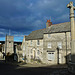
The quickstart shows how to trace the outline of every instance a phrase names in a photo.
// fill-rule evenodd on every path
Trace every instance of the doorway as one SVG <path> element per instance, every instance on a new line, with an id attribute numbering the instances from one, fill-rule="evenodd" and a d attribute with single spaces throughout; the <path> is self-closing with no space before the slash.
<path id="1" fill-rule="evenodd" d="M 59 64 L 63 63 L 62 62 L 62 58 L 60 53 L 59 55 Z"/>

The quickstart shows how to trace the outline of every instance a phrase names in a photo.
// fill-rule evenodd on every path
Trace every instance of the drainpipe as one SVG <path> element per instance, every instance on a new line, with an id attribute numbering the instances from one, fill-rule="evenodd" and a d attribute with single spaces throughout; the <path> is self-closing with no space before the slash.
<path id="1" fill-rule="evenodd" d="M 65 31 L 65 38 L 66 50 L 66 65 L 67 63 L 67 33 Z"/>
<path id="2" fill-rule="evenodd" d="M 59 64 L 59 47 L 57 47 L 57 64 Z"/>

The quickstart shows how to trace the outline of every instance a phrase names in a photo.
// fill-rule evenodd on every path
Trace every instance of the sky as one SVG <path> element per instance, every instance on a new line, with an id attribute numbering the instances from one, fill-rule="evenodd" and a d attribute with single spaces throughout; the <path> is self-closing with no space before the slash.
<path id="1" fill-rule="evenodd" d="M 5 39 L 6 34 L 9 35 L 14 36 L 14 41 L 22 41 L 24 36 L 25 35 L 29 35 L 32 31 L 40 29 L 46 28 L 46 23 L 47 19 L 51 19 L 52 24 L 56 24 L 65 22 L 69 22 L 70 21 L 69 14 L 69 8 L 67 8 L 67 4 L 71 1 L 73 1 L 73 2 L 75 6 L 75 0 L 0 0 L 0 41 L 4 41 Z"/>

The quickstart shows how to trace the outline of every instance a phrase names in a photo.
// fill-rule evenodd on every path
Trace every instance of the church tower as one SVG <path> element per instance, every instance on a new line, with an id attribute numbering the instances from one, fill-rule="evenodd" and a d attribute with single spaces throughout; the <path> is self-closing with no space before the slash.
<path id="1" fill-rule="evenodd" d="M 7 54 L 5 55 L 14 53 L 14 43 L 13 36 L 7 36 L 6 34 L 5 46 L 5 53 Z"/>

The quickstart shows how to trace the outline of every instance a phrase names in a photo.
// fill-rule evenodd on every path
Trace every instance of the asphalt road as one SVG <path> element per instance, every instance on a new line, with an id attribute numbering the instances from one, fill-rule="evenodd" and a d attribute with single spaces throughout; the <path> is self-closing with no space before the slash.
<path id="1" fill-rule="evenodd" d="M 0 75 L 73 75 L 69 73 L 68 73 L 67 69 L 63 68 L 52 68 L 48 66 L 46 67 L 27 67 L 14 65 L 9 64 L 5 63 L 4 64 L 1 60 L 0 62 Z"/>

